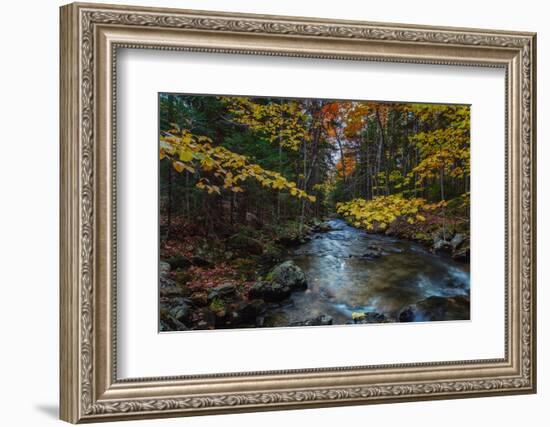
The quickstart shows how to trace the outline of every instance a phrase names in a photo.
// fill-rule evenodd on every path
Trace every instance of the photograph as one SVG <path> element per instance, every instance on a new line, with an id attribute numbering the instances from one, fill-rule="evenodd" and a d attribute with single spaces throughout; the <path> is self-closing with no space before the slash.
<path id="1" fill-rule="evenodd" d="M 159 146 L 159 328 L 160 332 L 271 327 L 349 325 L 470 320 L 470 105 L 417 102 L 166 93 L 158 94 Z"/>
<path id="2" fill-rule="evenodd" d="M 7 156 L 14 185 L 8 185 L 25 203 L 14 203 L 16 213 L 34 212 L 41 231 L 59 235 L 39 252 L 59 259 L 39 258 L 60 277 L 58 293 L 44 287 L 42 277 L 34 281 L 48 292 L 35 298 L 41 307 L 58 307 L 58 317 L 31 315 L 29 319 L 52 319 L 60 351 L 34 365 L 49 375 L 60 375 L 50 387 L 59 401 L 59 419 L 75 424 L 150 419 L 156 426 L 162 418 L 249 414 L 250 425 L 265 425 L 260 416 L 281 425 L 269 410 L 315 417 L 318 408 L 334 407 L 334 419 L 304 424 L 332 425 L 345 419 L 344 406 L 367 405 L 375 423 L 393 425 L 406 418 L 415 426 L 427 423 L 417 412 L 424 401 L 435 401 L 436 420 L 458 411 L 457 424 L 474 424 L 479 415 L 467 399 L 494 396 L 479 407 L 508 425 L 536 425 L 544 405 L 537 394 L 541 342 L 537 333 L 546 311 L 539 309 L 537 246 L 550 242 L 537 227 L 540 173 L 537 168 L 537 121 L 546 111 L 537 109 L 537 68 L 545 64 L 539 54 L 543 14 L 528 1 L 524 20 L 517 7 L 499 8 L 500 23 L 493 18 L 497 3 L 457 9 L 452 14 L 433 6 L 386 5 L 376 12 L 359 2 L 307 6 L 221 5 L 202 0 L 196 9 L 161 6 L 79 3 L 65 4 L 49 18 L 40 2 L 38 29 L 48 22 L 60 31 L 41 31 L 53 44 L 28 57 L 60 71 L 58 85 L 26 78 L 32 96 L 21 96 L 22 83 L 10 86 L 18 102 L 8 102 L 15 133 L 5 141 L 18 141 L 29 116 L 21 113 L 30 99 L 50 105 L 32 118 L 59 135 L 59 147 L 44 155 L 44 138 L 34 138 L 38 152 L 30 156 Z M 34 220 L 17 227 L 6 221 L 18 243 L 9 250 L 25 264 L 8 284 L 19 283 L 29 264 L 28 243 L 20 234 L 35 224 Z M 58 163 L 58 211 L 44 203 L 57 200 L 43 185 L 47 165 Z M 33 355 L 42 342 L 19 338 Z M 59 219 L 54 227 L 42 224 L 47 211 Z M 502 408 L 502 399 L 529 403 Z M 8 318 L 22 320 L 20 303 Z M 37 85 L 55 96 L 37 96 Z M 37 372 L 25 376 L 45 385 Z M 29 190 L 20 188 L 20 177 L 29 182 Z M 12 332 L 37 329 L 18 325 Z M 53 340 L 40 332 L 48 348 Z M 42 399 L 36 412 L 46 412 Z M 22 168 L 23 160 L 38 166 Z M 29 413 L 25 405 L 14 411 Z"/>

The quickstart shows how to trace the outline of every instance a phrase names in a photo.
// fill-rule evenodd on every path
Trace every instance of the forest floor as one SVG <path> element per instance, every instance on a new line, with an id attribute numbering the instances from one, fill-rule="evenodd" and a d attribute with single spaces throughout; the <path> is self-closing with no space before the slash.
<path id="1" fill-rule="evenodd" d="M 255 312 L 261 309 L 256 302 L 251 305 L 251 290 L 256 283 L 268 274 L 272 268 L 283 261 L 284 254 L 287 248 L 306 242 L 313 231 L 323 227 L 319 221 L 309 224 L 304 224 L 301 230 L 298 223 L 290 221 L 285 224 L 258 229 L 251 226 L 240 226 L 238 232 L 221 234 L 214 237 L 204 235 L 198 226 L 177 218 L 172 220 L 169 237 L 161 241 L 161 270 L 160 287 L 161 327 L 169 330 L 200 329 L 207 329 L 237 324 L 242 325 L 255 321 Z M 285 297 L 289 292 L 281 290 L 280 295 L 271 295 L 268 300 L 276 301 Z M 191 309 L 178 312 L 172 308 L 182 306 L 183 302 Z"/>

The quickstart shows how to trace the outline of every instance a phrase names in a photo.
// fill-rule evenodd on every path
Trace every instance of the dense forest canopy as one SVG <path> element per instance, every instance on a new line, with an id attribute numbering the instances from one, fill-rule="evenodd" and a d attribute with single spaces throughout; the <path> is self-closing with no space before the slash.
<path id="1" fill-rule="evenodd" d="M 168 234 L 175 214 L 200 221 L 206 233 L 216 233 L 236 224 L 247 222 L 247 214 L 259 224 L 296 220 L 301 228 L 310 218 L 318 218 L 337 212 L 352 220 L 354 225 L 371 230 L 384 229 L 399 218 L 404 218 L 410 223 L 426 220 L 424 213 L 443 208 L 452 200 L 459 198 L 461 204 L 468 204 L 470 167 L 469 106 L 451 105 L 305 99 L 203 96 L 160 94 L 160 131 L 161 187 L 163 220 Z"/>

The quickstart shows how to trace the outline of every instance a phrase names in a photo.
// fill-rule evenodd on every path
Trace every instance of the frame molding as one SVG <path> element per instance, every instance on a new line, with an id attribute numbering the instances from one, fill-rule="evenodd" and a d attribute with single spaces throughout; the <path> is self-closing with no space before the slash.
<path id="1" fill-rule="evenodd" d="M 77 3 L 61 7 L 60 68 L 61 201 L 60 206 L 60 345 L 61 419 L 74 423 L 82 422 L 296 408 L 527 393 L 536 391 L 535 270 L 536 266 L 535 105 L 536 34 L 530 33 L 432 27 L 257 15 L 251 15 Z M 504 359 L 281 371 L 166 378 L 116 379 L 116 153 L 116 48 L 143 48 L 339 59 L 501 67 L 507 70 L 506 258 L 506 339 Z"/>

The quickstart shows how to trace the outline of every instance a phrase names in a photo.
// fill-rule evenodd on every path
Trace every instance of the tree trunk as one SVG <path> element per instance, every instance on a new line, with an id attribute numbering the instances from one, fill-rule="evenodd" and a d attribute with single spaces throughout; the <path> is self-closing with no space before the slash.
<path id="1" fill-rule="evenodd" d="M 189 219 L 191 215 L 190 208 L 190 199 L 189 178 L 189 172 L 186 172 L 185 177 L 185 204 L 186 218 Z"/>
<path id="2" fill-rule="evenodd" d="M 276 215 L 277 221 L 279 221 L 281 216 L 281 193 L 280 188 L 277 192 L 277 206 Z M 279 137 L 278 156 L 279 168 L 279 172 L 281 172 L 282 166 L 282 152 L 281 141 Z"/>
<path id="3" fill-rule="evenodd" d="M 307 145 L 305 141 L 303 143 L 304 150 L 303 161 L 303 191 L 307 191 Z M 305 211 L 305 198 L 302 198 L 301 203 L 300 219 L 299 228 L 299 232 L 301 233 L 303 228 Z"/>
<path id="4" fill-rule="evenodd" d="M 170 234 L 172 218 L 172 210 L 173 206 L 172 195 L 172 165 L 169 165 L 168 174 L 168 190 L 167 211 L 167 215 L 166 234 L 166 238 L 168 241 Z"/>
<path id="5" fill-rule="evenodd" d="M 445 200 L 444 187 L 444 167 L 440 168 L 440 195 L 441 201 L 443 201 Z"/>
<path id="6" fill-rule="evenodd" d="M 376 111 L 376 118 L 379 130 L 379 143 L 377 153 L 377 158 L 376 177 L 377 195 L 378 193 L 378 182 L 379 174 L 381 170 L 382 155 L 385 144 L 385 139 L 384 132 L 378 108 Z"/>
<path id="7" fill-rule="evenodd" d="M 232 192 L 230 198 L 230 225 L 233 226 L 234 224 L 234 209 L 235 197 L 235 193 Z"/>

